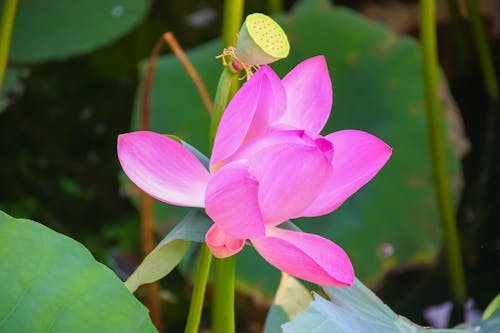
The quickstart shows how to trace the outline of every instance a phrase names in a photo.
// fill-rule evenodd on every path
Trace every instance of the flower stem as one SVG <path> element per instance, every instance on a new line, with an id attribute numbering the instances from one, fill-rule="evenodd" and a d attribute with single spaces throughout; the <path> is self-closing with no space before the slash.
<path id="1" fill-rule="evenodd" d="M 219 80 L 216 95 L 214 101 L 213 111 L 211 120 L 209 144 L 210 150 L 212 149 L 216 132 L 224 111 L 230 99 L 239 88 L 239 83 L 237 79 L 237 73 L 231 71 L 230 66 L 226 66 L 222 72 Z M 222 28 L 223 47 L 236 46 L 237 38 L 237 34 L 241 26 L 244 6 L 244 0 L 226 0 L 224 3 L 224 12 Z"/>
<path id="2" fill-rule="evenodd" d="M 228 258 L 215 260 L 214 288 L 212 324 L 213 333 L 234 333 L 235 329 L 234 316 L 234 293 L 235 257 L 233 256 Z M 222 72 L 214 102 L 214 109 L 212 117 L 210 136 L 210 149 L 212 148 L 217 128 L 226 106 L 239 87 L 239 83 L 237 79 L 237 74 L 232 72 L 227 66 Z M 244 0 L 225 0 L 224 5 L 222 35 L 224 47 L 232 46 L 236 46 L 237 34 L 241 26 L 244 7 Z"/>
<path id="3" fill-rule="evenodd" d="M 240 29 L 242 23 L 242 19 L 244 7 L 244 0 L 226 0 L 224 3 L 223 15 L 222 30 L 223 47 L 236 46 L 237 35 Z"/>
<path id="4" fill-rule="evenodd" d="M 484 81 L 490 98 L 494 101 L 498 100 L 499 96 L 499 85 L 495 73 L 495 71 L 491 55 L 491 51 L 487 39 L 484 27 L 480 15 L 477 0 L 466 0 L 465 2 L 471 23 L 478 54 L 480 64 Z"/>
<path id="5" fill-rule="evenodd" d="M 186 327 L 184 333 L 197 333 L 200 321 L 206 287 L 211 260 L 212 257 L 210 251 L 204 242 L 200 250 L 197 269 L 194 280 L 194 284 L 189 311 Z"/>
<path id="6" fill-rule="evenodd" d="M 212 329 L 214 333 L 235 333 L 234 303 L 235 269 L 236 256 L 232 256 L 224 259 L 214 259 L 214 268 L 215 278 L 212 322 Z"/>
<path id="7" fill-rule="evenodd" d="M 447 261 L 452 294 L 455 301 L 461 304 L 465 301 L 466 296 L 465 277 L 463 267 L 454 211 L 445 157 L 443 125 L 442 120 L 443 116 L 441 111 L 438 93 L 438 87 L 439 75 L 436 44 L 435 17 L 435 5 L 434 0 L 420 0 L 421 12 L 421 32 L 423 67 L 423 73 L 427 107 L 432 167 L 443 233 L 445 250 Z"/>
<path id="8" fill-rule="evenodd" d="M 2 91 L 2 85 L 4 78 L 10 47 L 11 36 L 15 17 L 17 5 L 17 0 L 6 0 L 4 5 L 2 17 L 1 21 L 0 34 L 0 95 Z"/>

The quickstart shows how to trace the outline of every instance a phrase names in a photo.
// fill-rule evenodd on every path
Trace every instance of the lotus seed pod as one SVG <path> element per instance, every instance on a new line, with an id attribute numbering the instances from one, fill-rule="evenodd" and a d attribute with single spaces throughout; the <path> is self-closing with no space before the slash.
<path id="1" fill-rule="evenodd" d="M 248 15 L 240 30 L 237 42 L 236 53 L 237 57 L 243 62 L 249 65 L 259 65 L 268 64 L 280 59 L 287 57 L 289 53 L 290 46 L 286 35 L 282 28 L 272 19 L 268 16 L 258 13 Z"/>

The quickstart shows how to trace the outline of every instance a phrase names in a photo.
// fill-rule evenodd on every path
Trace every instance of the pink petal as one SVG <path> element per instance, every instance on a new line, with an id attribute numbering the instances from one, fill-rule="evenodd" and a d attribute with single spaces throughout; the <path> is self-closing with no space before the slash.
<path id="1" fill-rule="evenodd" d="M 245 241 L 244 239 L 239 239 L 231 237 L 224 233 L 221 229 L 214 225 L 208 231 L 205 238 L 207 245 L 214 256 L 218 258 L 225 258 L 233 255 L 239 252 L 243 248 Z"/>
<path id="2" fill-rule="evenodd" d="M 329 178 L 332 171 L 331 162 L 331 143 L 321 138 L 322 142 L 313 140 L 302 132 L 302 136 L 298 131 L 291 133 L 299 136 L 300 142 L 296 138 L 287 142 L 281 142 L 274 144 L 274 136 L 265 136 L 261 138 L 262 149 L 254 152 L 254 155 L 248 157 L 252 174 L 256 177 L 259 183 L 259 205 L 266 225 L 275 225 L 283 222 L 291 218 L 302 216 L 302 212 L 312 203 L 321 192 L 324 182 Z"/>
<path id="3" fill-rule="evenodd" d="M 213 151 L 210 163 L 212 170 L 235 152 L 240 146 L 243 143 L 258 135 L 266 133 L 271 123 L 278 119 L 285 110 L 286 99 L 284 89 L 277 75 L 267 66 L 263 66 L 257 72 L 248 82 L 244 84 L 231 101 L 226 109 L 219 125 L 215 139 Z"/>
<path id="4" fill-rule="evenodd" d="M 195 156 L 181 144 L 163 135 L 146 131 L 140 131 L 119 135 L 117 147 L 119 160 L 126 175 L 141 189 L 156 199 L 175 205 L 185 206 L 204 207 L 205 190 L 210 176 L 208 172 Z"/>
<path id="5" fill-rule="evenodd" d="M 252 239 L 251 241 L 261 256 L 278 269 L 293 276 L 315 283 L 322 285 L 340 285 L 347 286 L 352 285 L 354 277 L 353 268 L 349 258 L 342 248 L 330 241 L 317 235 L 275 228 L 268 228 L 268 236 L 257 239 Z"/>
<path id="6" fill-rule="evenodd" d="M 305 129 L 309 133 L 317 134 L 321 131 L 329 117 L 332 105 L 332 87 L 326 62 L 324 56 L 318 56 L 305 60 L 290 71 L 282 81 L 286 91 L 287 104 L 287 108 L 285 113 L 279 121 L 297 128 Z"/>
<path id="7" fill-rule="evenodd" d="M 238 149 L 238 151 L 226 160 L 227 163 L 240 160 L 250 160 L 254 158 L 258 158 L 258 154 L 264 149 L 279 144 L 301 144 L 305 141 L 302 138 L 305 134 L 304 130 L 294 129 L 288 129 L 280 130 L 273 127 L 266 135 L 255 138 L 249 141 L 244 145 Z"/>
<path id="8" fill-rule="evenodd" d="M 317 216 L 326 214 L 334 210 L 338 207 L 350 196 L 358 190 L 375 176 L 380 169 L 384 166 L 392 153 L 392 149 L 380 139 L 366 132 L 354 130 L 343 130 L 331 134 L 326 137 L 333 145 L 335 152 L 332 159 L 333 171 L 332 175 L 329 179 L 322 191 L 321 195 L 304 211 L 304 216 Z"/>
<path id="9" fill-rule="evenodd" d="M 249 173 L 247 165 L 240 163 L 232 163 L 226 165 L 216 172 L 208 184 L 206 192 L 205 206 L 207 213 L 215 223 L 224 233 L 233 237 L 245 239 L 255 237 L 265 236 L 265 230 L 261 212 L 259 207 L 258 198 L 259 185 L 256 179 Z"/>

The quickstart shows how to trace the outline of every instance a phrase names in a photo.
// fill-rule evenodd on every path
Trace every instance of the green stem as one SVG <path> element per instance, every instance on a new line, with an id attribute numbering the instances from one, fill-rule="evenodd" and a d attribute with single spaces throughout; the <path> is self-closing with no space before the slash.
<path id="1" fill-rule="evenodd" d="M 273 15 L 279 13 L 283 11 L 283 0 L 268 0 L 268 7 L 267 11 L 268 15 Z"/>
<path id="2" fill-rule="evenodd" d="M 497 101 L 499 97 L 499 88 L 491 55 L 491 52 L 484 27 L 482 23 L 477 0 L 467 0 L 465 1 L 471 22 L 478 54 L 483 77 L 489 95 L 492 100 Z"/>
<path id="3" fill-rule="evenodd" d="M 1 22 L 0 33 L 0 94 L 2 91 L 2 86 L 4 78 L 10 46 L 11 37 L 15 16 L 17 4 L 17 0 L 6 0 L 4 6 Z"/>
<path id="4" fill-rule="evenodd" d="M 226 0 L 224 3 L 223 24 L 222 29 L 223 46 L 226 47 L 232 46 L 236 46 L 237 42 L 237 37 L 243 22 L 244 6 L 245 0 Z M 231 101 L 230 100 L 238 90 L 240 86 L 240 82 L 235 74 L 232 78 L 231 88 L 229 94 L 227 102 Z"/>
<path id="5" fill-rule="evenodd" d="M 194 280 L 194 284 L 190 307 L 186 327 L 184 333 L 197 333 L 199 327 L 205 292 L 210 266 L 212 256 L 208 248 L 205 243 L 203 243 L 200 250 L 196 274 Z"/>
<path id="6" fill-rule="evenodd" d="M 242 19 L 244 7 L 244 0 L 226 0 L 224 3 L 223 15 L 222 30 L 223 47 L 236 46 L 237 35 L 240 29 L 242 23 Z"/>
<path id="7" fill-rule="evenodd" d="M 214 290 L 212 322 L 212 329 L 214 333 L 234 333 L 235 329 L 234 314 L 234 290 L 235 256 L 223 259 L 215 259 Z M 232 73 L 230 69 L 226 67 L 222 72 L 214 102 L 214 108 L 212 118 L 210 136 L 210 147 L 212 147 L 217 128 L 226 106 L 239 87 L 236 73 Z M 237 34 L 242 24 L 242 19 L 244 7 L 244 0 L 225 0 L 224 7 L 222 33 L 223 43 L 223 47 L 236 46 Z"/>
<path id="8" fill-rule="evenodd" d="M 453 297 L 456 302 L 463 303 L 466 297 L 465 278 L 462 263 L 460 246 L 456 227 L 456 223 L 445 157 L 443 125 L 442 120 L 443 116 L 441 111 L 438 93 L 439 72 L 436 42 L 435 19 L 435 8 L 434 0 L 421 0 L 421 33 L 424 82 L 427 106 L 431 156 L 433 173 L 442 226 L 445 249 Z"/>
<path id="9" fill-rule="evenodd" d="M 235 333 L 234 303 L 235 269 L 236 256 L 232 256 L 224 259 L 214 259 L 214 283 L 214 299 L 212 321 L 212 329 L 214 333 Z"/>

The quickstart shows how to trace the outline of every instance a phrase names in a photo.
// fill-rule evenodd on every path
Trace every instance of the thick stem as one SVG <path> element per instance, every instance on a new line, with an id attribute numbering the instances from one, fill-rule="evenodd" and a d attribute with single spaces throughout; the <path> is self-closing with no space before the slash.
<path id="1" fill-rule="evenodd" d="M 234 333 L 235 329 L 234 316 L 234 292 L 235 256 L 216 260 L 216 265 L 214 281 L 214 291 L 212 323 L 213 333 Z M 210 137 L 210 148 L 214 140 L 216 131 L 224 110 L 227 104 L 239 87 L 239 83 L 235 74 L 229 68 L 225 68 L 222 73 L 214 103 L 214 109 Z M 244 0 L 227 0 L 224 2 L 223 25 L 222 37 L 223 39 L 224 47 L 236 46 L 237 34 L 241 26 L 244 7 Z"/>
<path id="2" fill-rule="evenodd" d="M 452 293 L 454 300 L 461 304 L 465 301 L 466 296 L 465 279 L 455 217 L 445 156 L 444 141 L 443 120 L 438 94 L 439 71 L 436 44 L 435 17 L 435 5 L 434 0 L 420 0 L 421 12 L 421 32 L 423 67 L 423 73 L 427 107 L 431 157 L 434 180 L 442 226 L 443 235 Z"/>
<path id="3" fill-rule="evenodd" d="M 489 96 L 493 101 L 497 101 L 499 97 L 499 87 L 491 55 L 491 51 L 483 24 L 481 19 L 477 0 L 467 0 L 465 1 L 471 22 L 479 60 L 483 77 Z"/>
<path id="4" fill-rule="evenodd" d="M 1 21 L 0 32 L 0 95 L 2 91 L 2 86 L 4 78 L 7 62 L 9 54 L 11 37 L 13 28 L 17 5 L 17 0 L 6 0 L 4 5 L 2 17 Z"/>
<path id="5" fill-rule="evenodd" d="M 207 281 L 210 268 L 211 259 L 212 257 L 210 251 L 204 242 L 200 251 L 197 269 L 194 280 L 194 284 L 186 327 L 184 333 L 197 333 L 201 317 Z"/>
<path id="6" fill-rule="evenodd" d="M 214 274 L 215 272 L 214 287 L 214 299 L 212 321 L 212 327 L 213 333 L 235 333 L 234 303 L 235 269 L 236 256 L 232 256 L 224 259 L 214 259 Z"/>
<path id="7" fill-rule="evenodd" d="M 226 0 L 224 3 L 224 7 L 222 27 L 222 31 L 223 47 L 236 46 L 237 35 L 240 29 L 242 23 L 242 19 L 244 7 L 244 0 Z"/>

